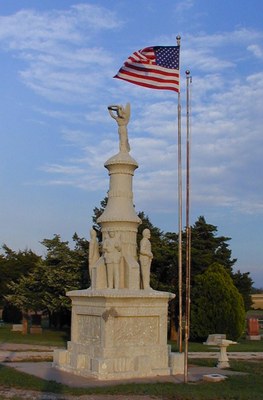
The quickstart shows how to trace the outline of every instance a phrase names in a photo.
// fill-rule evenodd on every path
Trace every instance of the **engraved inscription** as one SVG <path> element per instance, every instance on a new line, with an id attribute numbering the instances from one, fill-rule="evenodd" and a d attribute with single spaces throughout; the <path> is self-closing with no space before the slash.
<path id="1" fill-rule="evenodd" d="M 140 317 L 118 317 L 114 319 L 114 341 L 115 343 L 144 345 L 157 344 L 159 340 L 159 316 L 150 316 Z"/>
<path id="2" fill-rule="evenodd" d="M 98 341 L 100 340 L 101 332 L 101 320 L 99 316 L 89 315 L 83 315 L 79 314 L 77 317 L 78 327 L 78 342 L 81 343 L 86 343 L 90 341 L 90 340 L 94 341 Z"/>

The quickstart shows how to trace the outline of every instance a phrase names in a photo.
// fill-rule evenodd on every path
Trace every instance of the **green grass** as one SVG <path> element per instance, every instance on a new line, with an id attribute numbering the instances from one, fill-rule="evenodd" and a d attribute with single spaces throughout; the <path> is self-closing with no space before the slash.
<path id="1" fill-rule="evenodd" d="M 164 383 L 148 384 L 127 384 L 112 386 L 108 386 L 93 388 L 72 388 L 50 381 L 45 381 L 39 378 L 22 373 L 4 365 L 0 366 L 0 386 L 20 388 L 30 390 L 36 390 L 42 392 L 48 392 L 73 395 L 106 394 L 113 396 L 117 394 L 128 395 L 144 395 L 155 396 L 160 399 L 189 400 L 262 400 L 263 396 L 262 388 L 263 386 L 263 363 L 232 361 L 231 368 L 237 371 L 245 372 L 246 375 L 229 377 L 226 381 L 215 383 L 202 382 L 183 384 Z M 198 360 L 198 364 L 207 365 L 211 365 L 211 360 Z M 196 365 L 196 360 L 192 360 Z"/>
<path id="2" fill-rule="evenodd" d="M 11 332 L 12 325 L 8 324 L 4 324 L 6 325 L 0 327 L 0 343 L 14 343 L 18 344 L 22 343 L 25 344 L 54 346 L 61 347 L 65 347 L 67 340 L 69 340 L 68 332 L 44 329 L 42 334 L 30 334 L 24 335 L 20 332 Z"/>
<path id="3" fill-rule="evenodd" d="M 226 381 L 217 383 L 202 382 L 185 384 L 160 383 L 146 384 L 125 384 L 114 386 L 106 386 L 94 388 L 71 388 L 61 384 L 51 381 L 46 381 L 41 379 L 18 371 L 5 365 L 0 365 L 0 386 L 19 388 L 29 390 L 36 390 L 40 392 L 50 392 L 58 394 L 86 395 L 93 394 L 109 394 L 113 396 L 117 394 L 130 395 L 144 395 L 155 396 L 160 399 L 187 400 L 263 400 L 263 362 L 231 361 L 230 364 L 232 369 L 246 373 L 246 375 L 229 377 Z M 36 344 L 64 347 L 68 337 L 65 332 L 50 330 L 44 330 L 42 335 L 23 335 L 18 332 L 11 332 L 11 325 L 6 325 L 0 328 L 0 342 Z M 263 351 L 263 341 L 248 341 L 242 338 L 237 345 L 229 346 L 228 351 L 248 351 L 252 352 Z M 189 342 L 189 351 L 193 352 L 216 351 L 213 347 L 203 345 L 202 343 L 193 343 Z M 189 364 L 208 366 L 215 366 L 215 360 L 199 359 L 189 360 Z M 176 352 L 176 343 L 171 345 Z"/>
<path id="4" fill-rule="evenodd" d="M 228 352 L 263 352 L 263 340 L 257 341 L 251 341 L 245 339 L 245 338 L 241 338 L 238 340 L 238 344 L 234 345 L 230 345 L 227 349 Z M 202 344 L 204 343 L 199 343 L 189 342 L 189 352 L 211 352 L 220 351 L 214 346 L 209 346 Z M 169 342 L 172 346 L 172 351 L 178 351 L 177 343 L 173 342 Z"/>

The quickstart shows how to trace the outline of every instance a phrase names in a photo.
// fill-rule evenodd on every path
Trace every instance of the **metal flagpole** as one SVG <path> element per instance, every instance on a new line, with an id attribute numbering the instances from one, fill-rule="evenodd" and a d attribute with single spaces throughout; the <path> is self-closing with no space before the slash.
<path id="1" fill-rule="evenodd" d="M 185 282 L 186 286 L 185 307 L 185 331 L 184 364 L 184 381 L 188 383 L 188 344 L 190 328 L 190 289 L 191 267 L 191 230 L 189 218 L 190 210 L 190 84 L 192 80 L 189 69 L 186 72 L 186 132 L 186 196 L 186 275 Z"/>
<path id="2" fill-rule="evenodd" d="M 182 162 L 181 139 L 181 107 L 180 90 L 178 93 L 178 289 L 179 311 L 179 317 L 178 342 L 179 352 L 182 353 Z M 177 45 L 180 46 L 181 37 L 179 35 L 176 37 L 177 41 Z"/>

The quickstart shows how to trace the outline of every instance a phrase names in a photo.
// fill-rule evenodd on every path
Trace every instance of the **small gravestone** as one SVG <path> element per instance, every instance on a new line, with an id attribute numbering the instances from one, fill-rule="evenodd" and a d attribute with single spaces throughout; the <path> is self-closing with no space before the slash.
<path id="1" fill-rule="evenodd" d="M 22 326 L 23 328 L 22 324 L 13 324 L 12 327 L 12 332 L 22 332 Z"/>
<path id="2" fill-rule="evenodd" d="M 247 340 L 261 340 L 261 336 L 259 333 L 259 322 L 257 318 L 248 318 L 247 321 L 247 337 L 246 335 Z"/>

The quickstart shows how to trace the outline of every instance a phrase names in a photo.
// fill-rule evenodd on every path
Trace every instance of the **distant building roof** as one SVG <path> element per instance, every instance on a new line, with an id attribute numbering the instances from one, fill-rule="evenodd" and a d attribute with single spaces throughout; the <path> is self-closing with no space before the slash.
<path id="1" fill-rule="evenodd" d="M 251 307 L 254 309 L 263 309 L 263 293 L 261 294 L 254 294 L 250 297 L 252 297 L 252 301 L 253 303 Z"/>

